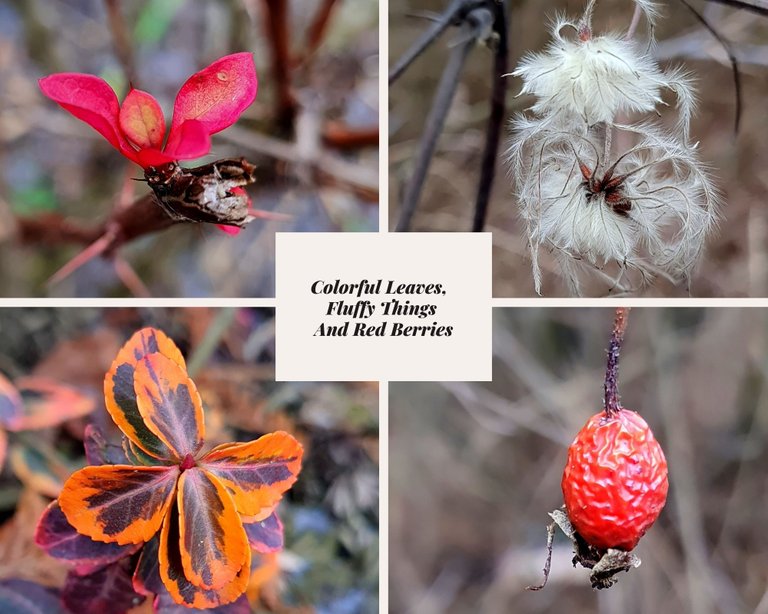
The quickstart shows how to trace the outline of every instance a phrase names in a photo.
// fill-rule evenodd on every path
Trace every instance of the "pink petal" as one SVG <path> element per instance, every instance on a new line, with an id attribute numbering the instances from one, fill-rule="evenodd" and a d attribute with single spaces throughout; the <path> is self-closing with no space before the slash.
<path id="1" fill-rule="evenodd" d="M 126 142 L 120 131 L 118 120 L 119 104 L 116 94 L 104 80 L 96 76 L 77 73 L 60 73 L 39 79 L 39 85 L 43 93 L 73 115 L 88 124 L 103 136 L 116 148 L 129 158 L 135 161 L 135 153 Z"/>
<path id="2" fill-rule="evenodd" d="M 223 232 L 231 236 L 235 236 L 239 234 L 243 230 L 239 227 L 217 224 L 217 228 Z"/>
<path id="3" fill-rule="evenodd" d="M 204 124 L 197 120 L 188 120 L 181 124 L 178 129 L 171 129 L 168 142 L 165 148 L 165 153 L 179 160 L 186 160 L 198 158 L 207 154 L 210 152 L 211 142 L 209 134 Z"/>
<path id="4" fill-rule="evenodd" d="M 161 107 L 155 98 L 146 92 L 132 88 L 123 102 L 119 112 L 119 124 L 123 133 L 129 140 L 140 148 L 161 148 L 165 134 L 165 122 Z"/>
<path id="5" fill-rule="evenodd" d="M 176 98 L 171 129 L 172 133 L 187 120 L 195 119 L 204 123 L 208 134 L 213 134 L 226 128 L 234 123 L 255 98 L 257 90 L 257 77 L 252 53 L 243 52 L 223 57 L 189 78 L 181 88 Z"/>

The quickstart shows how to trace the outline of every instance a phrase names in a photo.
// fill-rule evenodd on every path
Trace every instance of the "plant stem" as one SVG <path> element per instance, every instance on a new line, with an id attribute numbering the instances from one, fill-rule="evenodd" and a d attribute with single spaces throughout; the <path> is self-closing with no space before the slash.
<path id="1" fill-rule="evenodd" d="M 605 396 L 604 410 L 608 418 L 612 417 L 622 409 L 620 402 L 618 391 L 618 371 L 619 357 L 628 321 L 629 312 L 631 308 L 627 307 L 620 307 L 616 309 L 613 328 L 609 344 L 607 364 L 604 386 Z"/>
<path id="2" fill-rule="evenodd" d="M 634 36 L 639 25 L 640 20 L 642 12 L 639 4 L 636 4 L 631 22 L 626 34 L 625 37 L 626 40 L 631 40 Z"/>

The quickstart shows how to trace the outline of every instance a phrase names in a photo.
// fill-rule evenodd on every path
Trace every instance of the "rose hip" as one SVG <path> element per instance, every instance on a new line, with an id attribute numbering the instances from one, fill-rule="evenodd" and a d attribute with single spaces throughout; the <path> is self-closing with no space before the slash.
<path id="1" fill-rule="evenodd" d="M 656 520 L 665 504 L 668 489 L 667 464 L 663 451 L 645 420 L 636 412 L 622 408 L 609 412 L 603 411 L 593 416 L 579 432 L 568 450 L 568 457 L 562 480 L 562 488 L 567 513 L 574 528 L 588 544 L 600 549 L 614 548 L 629 551 L 634 549 L 640 539 Z"/>

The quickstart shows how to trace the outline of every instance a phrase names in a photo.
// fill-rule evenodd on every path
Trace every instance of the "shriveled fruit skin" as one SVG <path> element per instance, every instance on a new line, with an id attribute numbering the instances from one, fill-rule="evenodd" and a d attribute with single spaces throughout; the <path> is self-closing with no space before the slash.
<path id="1" fill-rule="evenodd" d="M 667 464 L 663 451 L 645 420 L 638 413 L 622 408 L 611 417 L 602 412 L 592 416 L 578 434 L 569 448 L 567 461 L 561 484 L 567 513 L 574 528 L 590 545 L 601 549 L 614 548 L 630 551 L 655 521 L 665 505 L 668 489 Z"/>

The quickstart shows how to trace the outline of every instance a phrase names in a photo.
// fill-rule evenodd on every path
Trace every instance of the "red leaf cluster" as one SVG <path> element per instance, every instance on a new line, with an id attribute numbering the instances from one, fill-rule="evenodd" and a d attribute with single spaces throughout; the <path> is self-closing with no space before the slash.
<path id="1" fill-rule="evenodd" d="M 162 110 L 156 99 L 148 93 L 132 88 L 120 105 L 115 91 L 102 79 L 93 75 L 77 73 L 59 73 L 40 79 L 39 84 L 43 93 L 73 115 L 91 126 L 126 157 L 144 168 L 163 165 L 171 162 L 198 158 L 209 153 L 211 146 L 210 136 L 232 125 L 255 98 L 257 91 L 257 78 L 252 54 L 243 52 L 223 57 L 189 78 L 177 93 L 170 129 L 166 140 L 166 125 Z"/>

